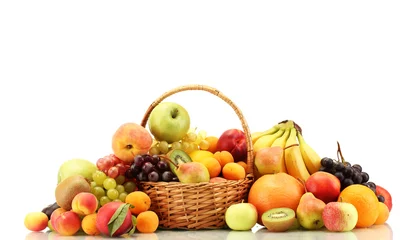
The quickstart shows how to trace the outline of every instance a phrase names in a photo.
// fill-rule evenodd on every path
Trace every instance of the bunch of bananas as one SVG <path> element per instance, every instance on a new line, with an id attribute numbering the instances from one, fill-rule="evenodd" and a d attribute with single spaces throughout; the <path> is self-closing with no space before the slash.
<path id="1" fill-rule="evenodd" d="M 307 144 L 302 135 L 301 128 L 291 120 L 285 120 L 264 131 L 259 132 L 255 132 L 251 134 L 252 137 L 253 149 L 256 155 L 259 150 L 265 148 L 278 146 L 284 149 L 283 154 L 281 157 L 281 164 L 282 166 L 280 172 L 284 172 L 289 174 L 304 181 L 306 181 L 309 176 L 319 170 L 321 166 L 321 158 L 311 146 Z"/>

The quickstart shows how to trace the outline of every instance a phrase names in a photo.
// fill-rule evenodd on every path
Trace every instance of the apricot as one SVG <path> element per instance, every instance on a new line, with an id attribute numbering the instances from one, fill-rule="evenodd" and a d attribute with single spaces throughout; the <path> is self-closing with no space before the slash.
<path id="1" fill-rule="evenodd" d="M 128 203 L 132 205 L 134 207 L 130 208 L 131 212 L 135 215 L 137 215 L 142 212 L 149 210 L 149 209 L 151 205 L 151 200 L 150 198 L 145 192 L 141 191 L 136 191 L 129 193 L 125 198 L 125 203 Z"/>
<path id="2" fill-rule="evenodd" d="M 213 157 L 209 157 L 202 160 L 201 161 L 202 164 L 208 169 L 210 176 L 210 178 L 216 177 L 220 175 L 222 169 L 220 164 L 218 160 Z"/>
<path id="3" fill-rule="evenodd" d="M 159 220 L 158 215 L 154 212 L 149 210 L 138 214 L 137 219 L 137 223 L 136 227 L 139 232 L 144 233 L 154 233 L 157 229 L 159 225 Z"/>
<path id="4" fill-rule="evenodd" d="M 48 221 L 49 221 L 48 217 L 45 213 L 41 212 L 30 212 L 25 216 L 24 223 L 25 226 L 28 230 L 37 232 L 40 231 L 44 230 L 48 225 Z"/>
<path id="5" fill-rule="evenodd" d="M 72 210 L 78 214 L 84 216 L 84 215 L 88 215 L 94 213 L 97 209 L 99 205 L 99 203 L 95 195 L 89 192 L 82 192 L 80 193 L 79 193 L 73 198 L 72 203 Z"/>
<path id="6" fill-rule="evenodd" d="M 234 162 L 234 158 L 232 154 L 230 152 L 226 151 L 216 151 L 214 154 L 214 158 L 216 158 L 219 162 L 222 168 L 228 163 L 233 162 Z"/>
<path id="7" fill-rule="evenodd" d="M 97 217 L 97 213 L 94 213 L 87 215 L 82 219 L 81 226 L 83 231 L 88 235 L 93 235 L 91 236 L 97 235 L 101 234 L 100 233 L 96 226 Z"/>
<path id="8" fill-rule="evenodd" d="M 240 164 L 234 162 L 232 163 L 227 163 L 222 169 L 222 173 L 223 177 L 229 180 L 240 180 L 245 178 L 246 174 L 245 170 L 244 169 Z"/>

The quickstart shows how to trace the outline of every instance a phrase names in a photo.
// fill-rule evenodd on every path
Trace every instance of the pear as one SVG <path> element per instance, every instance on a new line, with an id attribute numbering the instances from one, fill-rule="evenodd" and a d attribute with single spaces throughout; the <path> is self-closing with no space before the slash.
<path id="1" fill-rule="evenodd" d="M 174 171 L 176 175 L 181 183 L 192 183 L 209 182 L 210 178 L 210 175 L 208 170 L 205 166 L 205 165 L 199 162 L 186 162 L 188 163 L 184 163 L 177 166 Z"/>
<path id="2" fill-rule="evenodd" d="M 255 153 L 254 164 L 257 171 L 260 175 L 271 174 L 273 174 L 281 172 L 286 172 L 286 168 L 284 158 L 284 150 L 283 148 L 279 146 L 274 146 L 276 147 L 272 147 L 264 148 Z"/>
<path id="3" fill-rule="evenodd" d="M 71 176 L 78 175 L 80 175 L 86 178 L 90 181 L 92 181 L 92 174 L 97 170 L 97 166 L 93 163 L 88 160 L 84 159 L 75 158 L 66 161 L 62 163 L 59 169 L 58 174 L 58 179 L 57 183 L 59 183 Z"/>
<path id="4" fill-rule="evenodd" d="M 322 218 L 322 214 L 324 209 L 326 205 L 322 200 L 317 198 L 310 192 L 305 192 L 300 199 L 299 204 L 296 210 L 297 218 L 301 226 L 306 229 L 313 230 L 319 229 L 323 227 L 324 223 Z"/>

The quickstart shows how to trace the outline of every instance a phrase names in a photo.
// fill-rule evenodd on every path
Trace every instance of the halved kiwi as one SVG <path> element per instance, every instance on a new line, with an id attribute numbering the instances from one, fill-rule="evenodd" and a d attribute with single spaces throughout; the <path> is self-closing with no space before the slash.
<path id="1" fill-rule="evenodd" d="M 169 157 L 172 162 L 169 162 L 169 165 L 172 172 L 175 173 L 176 164 L 177 165 L 178 165 L 189 162 L 192 162 L 192 160 L 188 154 L 184 151 L 180 149 L 173 149 L 167 153 L 167 157 Z"/>
<path id="2" fill-rule="evenodd" d="M 295 212 L 293 209 L 284 207 L 282 208 L 274 208 L 267 211 L 262 214 L 262 221 L 263 225 L 267 228 L 268 231 L 275 232 L 282 232 L 286 231 L 292 227 L 295 221 L 296 217 Z"/>

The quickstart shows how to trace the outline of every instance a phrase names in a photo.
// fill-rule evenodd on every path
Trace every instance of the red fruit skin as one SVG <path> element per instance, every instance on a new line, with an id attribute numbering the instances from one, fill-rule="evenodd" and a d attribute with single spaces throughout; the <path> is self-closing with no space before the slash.
<path id="1" fill-rule="evenodd" d="M 107 236 L 111 236 L 110 235 L 108 228 L 108 223 L 117 209 L 118 209 L 120 205 L 125 204 L 121 202 L 109 202 L 101 207 L 98 211 L 97 214 L 96 226 L 100 233 Z M 132 227 L 132 215 L 131 211 L 128 211 L 124 221 L 123 223 L 117 231 L 110 237 L 116 237 L 128 232 Z"/>
<path id="2" fill-rule="evenodd" d="M 216 151 L 227 151 L 231 153 L 233 157 L 235 162 L 242 161 L 247 161 L 247 149 L 246 138 L 245 134 L 242 130 L 238 129 L 228 129 L 222 133 L 218 140 L 216 149 L 218 150 Z"/>
<path id="3" fill-rule="evenodd" d="M 308 192 L 312 192 L 315 197 L 320 199 L 326 204 L 330 202 L 337 201 L 340 193 L 341 184 L 338 178 L 332 174 L 323 171 L 319 171 L 314 173 L 306 180 L 305 185 Z"/>
<path id="4" fill-rule="evenodd" d="M 390 212 L 392 208 L 392 197 L 390 193 L 384 188 L 378 185 L 376 185 L 376 195 L 382 195 L 385 199 L 384 203 L 386 204 L 389 210 Z"/>

